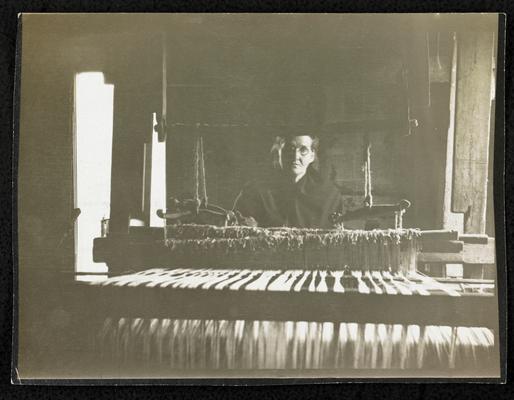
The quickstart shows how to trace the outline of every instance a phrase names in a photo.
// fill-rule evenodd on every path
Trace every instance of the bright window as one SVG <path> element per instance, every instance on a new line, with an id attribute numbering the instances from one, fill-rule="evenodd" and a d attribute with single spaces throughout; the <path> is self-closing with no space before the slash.
<path id="1" fill-rule="evenodd" d="M 158 134 L 154 129 L 152 136 L 152 160 L 151 173 L 150 218 L 150 226 L 159 227 L 163 227 L 165 220 L 158 217 L 156 213 L 158 209 L 166 209 L 166 142 L 158 142 Z M 157 121 L 154 113 L 153 120 L 153 126 L 155 126 Z"/>
<path id="2" fill-rule="evenodd" d="M 113 85 L 105 84 L 103 73 L 99 72 L 88 72 L 76 75 L 75 82 L 75 140 L 74 147 L 75 155 L 74 159 L 75 187 L 75 207 L 80 208 L 81 212 L 76 222 L 76 261 L 75 268 L 76 272 L 107 272 L 107 267 L 105 263 L 94 263 L 92 257 L 93 239 L 101 236 L 101 220 L 109 217 L 110 207 L 111 169 L 112 147 L 113 112 Z"/>

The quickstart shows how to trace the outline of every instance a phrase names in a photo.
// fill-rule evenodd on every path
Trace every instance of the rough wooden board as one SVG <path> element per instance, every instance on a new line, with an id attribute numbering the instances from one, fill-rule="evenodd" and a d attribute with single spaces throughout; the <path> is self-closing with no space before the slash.
<path id="1" fill-rule="evenodd" d="M 488 243 L 484 245 L 476 244 L 471 244 L 465 243 L 463 251 L 463 262 L 471 264 L 495 264 L 495 239 L 489 239 Z"/>
<path id="2" fill-rule="evenodd" d="M 422 252 L 434 252 L 455 253 L 460 253 L 463 249 L 463 241 L 445 240 L 422 240 Z"/>
<path id="3" fill-rule="evenodd" d="M 493 48 L 494 40 L 493 33 L 477 32 L 467 32 L 458 36 L 457 90 L 456 97 L 455 141 L 453 189 L 452 211 L 465 213 L 465 232 L 480 233 L 485 233 L 485 214 L 487 190 L 489 135 L 489 122 L 491 102 L 491 73 L 493 57 Z"/>
<path id="4" fill-rule="evenodd" d="M 460 240 L 466 243 L 483 244 L 487 244 L 489 239 L 490 238 L 486 235 L 474 234 L 462 234 L 464 235 L 459 235 L 459 240 Z"/>
<path id="5" fill-rule="evenodd" d="M 494 239 L 490 239 L 487 245 L 471 244 L 465 243 L 462 253 L 444 253 L 440 252 L 424 253 L 420 253 L 418 256 L 418 262 L 422 262 L 453 263 L 480 264 L 495 264 L 495 245 Z"/>
<path id="6" fill-rule="evenodd" d="M 417 260 L 418 262 L 435 263 L 462 263 L 462 253 L 438 253 L 432 252 L 434 253 L 420 253 Z"/>
<path id="7" fill-rule="evenodd" d="M 458 240 L 459 236 L 459 235 L 458 231 L 454 230 L 422 230 L 421 233 L 422 240 L 436 240 L 434 239 L 441 240 Z"/>

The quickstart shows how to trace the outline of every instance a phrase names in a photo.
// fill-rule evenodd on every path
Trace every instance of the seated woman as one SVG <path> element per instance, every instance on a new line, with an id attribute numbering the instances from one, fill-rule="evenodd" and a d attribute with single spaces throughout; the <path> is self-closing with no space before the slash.
<path id="1" fill-rule="evenodd" d="M 330 182 L 325 181 L 320 174 L 313 166 L 318 157 L 319 139 L 311 134 L 289 135 L 284 138 L 278 137 L 272 149 L 275 156 L 276 175 L 271 182 L 252 181 L 246 184 L 237 197 L 234 206 L 233 211 L 244 218 L 253 218 L 259 227 L 278 227 L 283 226 L 305 228 L 332 228 L 333 224 L 330 217 L 334 212 L 342 212 L 343 206 L 342 198 L 337 188 Z"/>

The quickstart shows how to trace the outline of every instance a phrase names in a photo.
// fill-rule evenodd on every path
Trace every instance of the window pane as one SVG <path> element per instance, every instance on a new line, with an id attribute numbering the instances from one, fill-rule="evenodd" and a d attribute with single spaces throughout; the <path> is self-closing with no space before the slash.
<path id="1" fill-rule="evenodd" d="M 113 85 L 104 84 L 103 72 L 89 72 L 76 75 L 75 84 L 75 207 L 80 208 L 81 212 L 76 224 L 76 272 L 107 272 L 107 266 L 103 263 L 94 263 L 92 257 L 93 239 L 101 236 L 101 218 L 109 218 L 110 203 L 112 141 L 113 109 Z"/>
<path id="2" fill-rule="evenodd" d="M 157 209 L 166 209 L 166 142 L 158 142 L 158 134 L 154 129 L 152 136 L 152 158 L 151 175 L 150 226 L 157 227 L 163 227 L 165 220 L 156 215 Z M 157 124 L 155 113 L 153 119 L 153 127 Z"/>

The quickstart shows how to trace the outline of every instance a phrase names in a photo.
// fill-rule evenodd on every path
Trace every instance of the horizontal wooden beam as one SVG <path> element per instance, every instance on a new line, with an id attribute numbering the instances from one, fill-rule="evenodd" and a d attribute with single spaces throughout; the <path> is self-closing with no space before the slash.
<path id="1" fill-rule="evenodd" d="M 487 244 L 478 244 L 464 243 L 462 252 L 457 253 L 439 252 L 423 252 L 418 255 L 418 262 L 435 263 L 451 263 L 474 264 L 495 264 L 495 244 L 494 239 L 489 239 Z"/>

